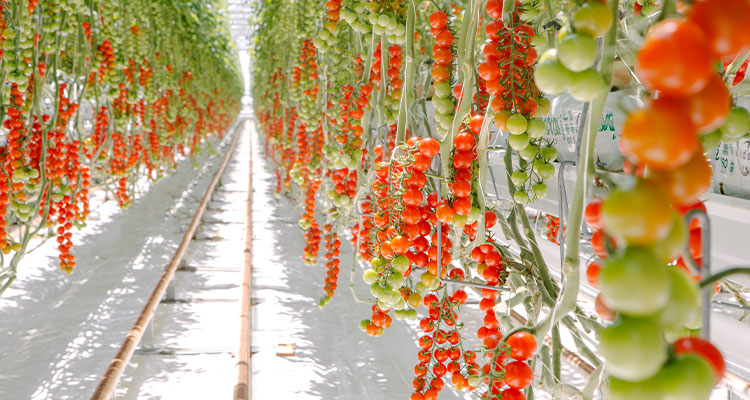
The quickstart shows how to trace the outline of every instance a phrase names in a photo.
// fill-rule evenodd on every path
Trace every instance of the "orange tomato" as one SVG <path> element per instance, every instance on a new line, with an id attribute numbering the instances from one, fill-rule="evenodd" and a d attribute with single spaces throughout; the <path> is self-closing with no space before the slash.
<path id="1" fill-rule="evenodd" d="M 686 102 L 664 96 L 653 101 L 650 106 L 632 113 L 628 117 L 624 125 L 620 145 L 623 154 L 640 162 L 644 162 L 651 168 L 657 170 L 675 168 L 687 162 L 699 147 L 697 129 L 686 115 L 688 111 Z"/>
<path id="2" fill-rule="evenodd" d="M 712 74 L 706 86 L 699 92 L 688 99 L 688 103 L 690 118 L 697 128 L 699 133 L 707 133 L 712 131 L 722 125 L 729 113 L 731 106 L 731 97 L 728 89 L 721 78 L 718 74 Z"/>
<path id="3" fill-rule="evenodd" d="M 712 170 L 709 162 L 702 151 L 696 151 L 695 154 L 688 162 L 677 168 L 669 170 L 653 170 L 649 179 L 658 185 L 669 195 L 673 202 L 682 205 L 692 204 L 699 200 L 700 196 L 707 192 L 711 184 Z"/>
<path id="4" fill-rule="evenodd" d="M 746 0 L 696 0 L 687 18 L 700 27 L 705 33 L 708 38 L 712 50 L 725 61 L 730 61 L 740 53 L 750 48 L 750 30 L 747 25 L 750 20 L 750 2 Z"/>
<path id="5" fill-rule="evenodd" d="M 658 90 L 671 95 L 685 96 L 697 93 L 704 87 L 713 71 L 711 47 L 707 38 L 699 26 L 689 21 L 672 19 L 663 21 L 654 26 L 652 31 L 647 35 L 643 48 L 638 53 L 635 65 L 636 73 L 645 86 L 651 90 Z"/>

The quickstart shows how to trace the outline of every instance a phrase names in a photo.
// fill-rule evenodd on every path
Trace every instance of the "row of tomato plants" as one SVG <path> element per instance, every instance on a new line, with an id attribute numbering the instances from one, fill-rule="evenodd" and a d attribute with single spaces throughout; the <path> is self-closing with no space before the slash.
<path id="1" fill-rule="evenodd" d="M 595 389 L 604 385 L 610 399 L 707 399 L 724 372 L 723 357 L 711 343 L 700 337 L 700 287 L 714 285 L 710 277 L 700 281 L 700 238 L 703 226 L 684 217 L 706 209 L 700 201 L 711 185 L 711 168 L 705 153 L 721 141 L 734 141 L 750 132 L 750 112 L 732 104 L 731 91 L 741 91 L 750 38 L 743 26 L 750 18 L 748 0 L 701 0 L 690 2 L 507 0 L 428 1 L 328 0 L 324 7 L 313 1 L 275 2 L 256 5 L 253 87 L 254 107 L 268 156 L 277 164 L 277 191 L 294 199 L 299 192 L 305 210 L 300 223 L 307 241 L 304 259 L 316 265 L 324 236 L 326 268 L 324 307 L 338 289 L 341 237 L 350 237 L 356 258 L 370 263 L 362 276 L 373 298 L 372 315 L 359 324 L 364 333 L 380 337 L 395 319 L 419 320 L 420 337 L 411 400 L 436 399 L 448 381 L 457 390 L 471 390 L 483 399 L 533 399 L 535 387 L 542 387 L 559 397 L 571 389 L 561 377 L 562 329 L 572 334 L 577 352 L 596 368 L 585 388 L 573 389 L 584 398 L 593 398 Z M 545 182 L 554 175 L 557 152 L 544 124 L 551 97 L 565 91 L 584 105 L 578 150 L 577 178 L 564 235 L 563 283 L 555 282 L 539 247 L 525 207 L 548 194 Z M 640 99 L 641 108 L 630 110 L 619 141 L 625 169 L 617 183 L 594 167 L 596 132 L 617 69 L 626 71 L 618 85 Z M 580 244 L 584 215 L 597 258 L 585 268 L 590 283 L 600 289 L 594 316 L 577 303 L 581 270 Z M 508 192 L 505 203 L 487 199 L 488 153 L 502 137 Z M 474 331 L 480 346 L 468 349 L 467 326 L 458 319 L 471 287 L 478 290 L 484 325 Z M 509 318 L 514 308 L 526 313 L 523 325 Z M 598 347 L 593 350 L 584 339 L 595 334 Z"/>
<path id="2" fill-rule="evenodd" d="M 77 266 L 72 250 L 74 229 L 85 226 L 92 187 L 97 186 L 113 194 L 120 206 L 125 207 L 132 201 L 136 183 L 143 179 L 156 180 L 172 171 L 181 157 L 200 151 L 210 139 L 225 130 L 238 112 L 242 86 L 236 55 L 231 45 L 226 16 L 220 13 L 220 2 L 197 2 L 90 0 L 41 1 L 35 0 L 2 0 L 0 4 L 0 118 L 3 122 L 0 137 L 0 294 L 16 279 L 18 266 L 32 238 L 41 236 L 55 238 L 58 244 L 60 268 L 69 273 Z"/>

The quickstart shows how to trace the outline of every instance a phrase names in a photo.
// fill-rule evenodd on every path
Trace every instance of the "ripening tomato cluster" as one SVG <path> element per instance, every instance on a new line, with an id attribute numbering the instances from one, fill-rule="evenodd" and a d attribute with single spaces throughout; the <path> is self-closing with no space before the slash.
<path id="1" fill-rule="evenodd" d="M 387 162 L 382 161 L 384 157 L 382 146 L 376 147 L 376 178 L 372 186 L 376 200 L 371 199 L 363 204 L 363 210 L 375 213 L 372 217 L 366 217 L 358 233 L 360 243 L 368 243 L 369 250 L 360 246 L 359 253 L 370 261 L 372 268 L 365 271 L 363 278 L 366 283 L 371 285 L 371 292 L 382 304 L 381 309 L 395 308 L 395 316 L 399 319 L 416 317 L 416 310 L 407 310 L 408 306 L 417 307 L 423 293 L 440 285 L 437 275 L 438 250 L 444 267 L 441 272 L 443 277 L 448 276 L 447 267 L 451 261 L 451 242 L 448 238 L 446 225 L 440 237 L 440 251 L 437 246 L 438 236 L 433 227 L 437 224 L 435 209 L 437 197 L 434 193 L 425 196 L 427 178 L 424 172 L 430 165 L 432 150 L 438 144 L 434 139 L 413 137 L 406 141 L 407 150 Z M 404 286 L 405 279 L 424 267 L 413 290 Z"/>
<path id="2" fill-rule="evenodd" d="M 441 10 L 437 10 L 429 16 L 430 31 L 435 39 L 435 44 L 433 48 L 434 64 L 433 62 L 432 73 L 434 88 L 434 94 L 432 98 L 432 102 L 436 110 L 434 117 L 438 123 L 440 131 L 444 134 L 450 129 L 455 111 L 456 104 L 452 96 L 453 92 L 451 88 L 454 52 L 453 48 L 454 36 L 448 24 L 448 16 Z"/>
<path id="3" fill-rule="evenodd" d="M 533 74 L 537 59 L 537 54 L 532 44 L 535 34 L 532 26 L 521 22 L 521 10 L 517 8 L 507 26 L 502 20 L 502 0 L 490 0 L 485 7 L 488 15 L 493 18 L 487 25 L 485 31 L 488 40 L 482 49 L 485 60 L 477 66 L 478 74 L 487 87 L 487 92 L 494 97 L 490 105 L 494 114 L 494 123 L 498 130 L 509 132 L 508 145 L 518 153 L 520 160 L 518 165 L 514 165 L 512 180 L 517 189 L 514 194 L 514 200 L 522 204 L 546 196 L 547 188 L 544 182 L 554 174 L 554 168 L 550 162 L 556 158 L 556 151 L 550 142 L 543 139 L 546 129 L 545 124 L 539 116 L 546 114 L 549 109 L 549 101 L 541 95 L 534 82 Z"/>
<path id="4" fill-rule="evenodd" d="M 560 245 L 560 222 L 559 218 L 552 215 L 546 214 L 544 218 L 548 221 L 545 226 L 546 233 L 545 234 L 546 238 L 553 243 Z M 565 231 L 565 227 L 563 227 L 563 234 Z"/>
<path id="5" fill-rule="evenodd" d="M 699 290 L 694 280 L 680 268 L 668 267 L 666 263 L 674 263 L 687 242 L 692 242 L 690 255 L 700 267 L 700 225 L 685 224 L 683 216 L 689 209 L 704 208 L 699 198 L 710 188 L 711 166 L 699 142 L 699 136 L 720 127 L 729 114 L 731 97 L 714 67 L 718 61 L 750 46 L 750 35 L 745 43 L 721 36 L 732 20 L 725 15 L 724 4 L 711 0 L 696 1 L 686 18 L 665 20 L 653 26 L 636 58 L 636 73 L 643 84 L 654 93 L 651 101 L 644 107 L 630 114 L 625 123 L 620 144 L 623 153 L 631 162 L 646 165 L 646 177 L 633 177 L 630 183 L 612 190 L 603 202 L 596 201 L 587 208 L 587 221 L 600 235 L 603 249 L 595 249 L 604 262 L 596 277 L 598 267 L 589 267 L 588 276 L 597 282 L 601 290 L 599 308 L 609 309 L 604 314 L 617 314 L 616 322 L 600 331 L 600 351 L 607 360 L 608 371 L 612 376 L 609 388 L 614 397 L 643 386 L 646 379 L 670 381 L 668 385 L 648 388 L 662 397 L 679 398 L 708 398 L 715 383 L 723 375 L 711 358 L 698 351 L 681 354 L 665 340 L 663 332 L 674 332 L 671 337 L 686 329 L 700 328 Z M 750 13 L 750 3 L 739 1 L 745 5 L 734 10 Z M 617 246 L 605 246 L 610 237 Z"/>

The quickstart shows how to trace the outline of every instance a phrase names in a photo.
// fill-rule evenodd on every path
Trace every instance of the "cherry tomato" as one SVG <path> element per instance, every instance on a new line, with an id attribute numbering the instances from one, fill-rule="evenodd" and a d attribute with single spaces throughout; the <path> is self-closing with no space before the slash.
<path id="1" fill-rule="evenodd" d="M 630 246 L 615 256 L 607 260 L 600 273 L 599 280 L 601 291 L 607 304 L 614 309 L 633 316 L 647 316 L 659 311 L 666 306 L 669 300 L 671 283 L 666 265 L 650 250 L 646 248 Z"/>
<path id="2" fill-rule="evenodd" d="M 595 288 L 599 288 L 599 283 L 598 281 L 600 272 L 602 267 L 597 261 L 593 261 L 587 266 L 586 274 L 587 280 L 591 286 Z"/>
<path id="3" fill-rule="evenodd" d="M 533 380 L 533 371 L 527 364 L 521 361 L 513 361 L 515 362 L 508 363 L 505 368 L 505 376 L 504 381 L 510 388 L 521 390 L 529 386 Z"/>
<path id="4" fill-rule="evenodd" d="M 707 83 L 713 72 L 712 53 L 709 41 L 699 25 L 689 21 L 672 19 L 657 23 L 647 36 L 643 47 L 638 53 L 635 64 L 636 73 L 643 84 L 651 90 L 658 90 L 670 95 L 681 96 L 687 96 L 699 92 Z"/>
<path id="5" fill-rule="evenodd" d="M 588 225 L 593 229 L 598 230 L 602 229 L 601 213 L 601 209 L 603 202 L 603 200 L 599 198 L 593 198 L 587 205 L 585 209 L 585 220 Z"/>
<path id="6" fill-rule="evenodd" d="M 596 37 L 604 35 L 611 27 L 613 20 L 612 14 L 605 3 L 596 1 L 588 1 L 573 15 L 573 25 L 577 32 L 585 33 Z"/>
<path id="7" fill-rule="evenodd" d="M 527 332 L 522 331 L 513 334 L 508 339 L 506 343 L 510 346 L 511 349 L 510 356 L 516 360 L 521 361 L 525 361 L 532 357 L 536 352 L 536 348 L 537 344 L 534 336 Z"/>
<path id="8" fill-rule="evenodd" d="M 667 345 L 662 336 L 661 328 L 653 321 L 648 319 L 622 317 L 611 325 L 603 328 L 599 332 L 599 351 L 607 361 L 606 368 L 609 373 L 617 378 L 632 381 L 639 381 L 654 376 L 660 369 L 667 359 Z"/>
<path id="9" fill-rule="evenodd" d="M 750 19 L 750 3 L 746 0 L 696 0 L 688 15 L 688 19 L 700 27 L 706 35 L 713 51 L 726 61 L 730 61 L 742 52 L 750 48 L 750 32 L 747 28 L 747 24 Z"/>
<path id="10" fill-rule="evenodd" d="M 632 113 L 627 118 L 624 125 L 620 145 L 623 154 L 634 159 L 639 162 L 643 162 L 653 169 L 669 169 L 678 167 L 688 161 L 699 148 L 697 129 L 690 119 L 685 117 L 689 113 L 687 103 L 678 99 L 661 97 L 652 102 L 650 106 Z"/>
<path id="11" fill-rule="evenodd" d="M 699 133 L 707 133 L 712 131 L 721 126 L 724 121 L 726 120 L 731 108 L 731 98 L 729 90 L 721 78 L 718 74 L 711 74 L 711 77 L 704 88 L 699 92 L 691 96 L 687 101 L 691 120 L 698 130 Z"/>
<path id="12" fill-rule="evenodd" d="M 715 382 L 713 370 L 707 361 L 698 355 L 692 354 L 684 354 L 676 357 L 671 363 L 667 364 L 657 377 L 659 380 L 664 392 L 664 398 L 687 400 L 709 399 Z"/>
<path id="13" fill-rule="evenodd" d="M 665 193 L 669 195 L 672 201 L 678 204 L 693 204 L 699 200 L 700 196 L 704 195 L 709 189 L 711 185 L 712 169 L 710 163 L 702 151 L 696 151 L 688 162 L 674 169 L 664 170 L 654 170 L 648 179 L 657 184 Z"/>
<path id="14" fill-rule="evenodd" d="M 669 233 L 672 222 L 671 208 L 668 199 L 662 190 L 652 182 L 639 179 L 632 188 L 618 189 L 610 193 L 602 208 L 602 219 L 606 232 L 613 237 L 624 240 L 628 243 L 634 245 L 647 245 L 661 240 Z"/>
<path id="15" fill-rule="evenodd" d="M 673 345 L 675 354 L 679 355 L 684 354 L 695 354 L 705 359 L 711 366 L 714 372 L 715 378 L 715 382 L 717 383 L 723 378 L 725 371 L 725 363 L 720 351 L 708 341 L 699 337 L 686 337 L 676 340 Z"/>

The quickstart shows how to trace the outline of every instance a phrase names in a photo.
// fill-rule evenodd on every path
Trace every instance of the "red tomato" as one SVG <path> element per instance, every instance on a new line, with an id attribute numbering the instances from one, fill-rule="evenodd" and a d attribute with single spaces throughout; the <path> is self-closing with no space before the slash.
<path id="1" fill-rule="evenodd" d="M 720 351 L 708 341 L 699 337 L 683 337 L 674 342 L 674 351 L 676 355 L 690 353 L 695 354 L 705 359 L 711 366 L 713 368 L 717 383 L 723 378 L 725 371 L 725 363 Z"/>
<path id="2" fill-rule="evenodd" d="M 601 208 L 604 201 L 600 198 L 593 198 L 588 204 L 585 209 L 585 220 L 588 225 L 593 229 L 597 230 L 601 230 L 603 226 L 601 219 Z"/>
<path id="3" fill-rule="evenodd" d="M 721 78 L 718 74 L 712 74 L 706 86 L 699 92 L 689 98 L 688 103 L 690 118 L 700 133 L 708 133 L 719 127 L 726 119 L 729 113 L 731 106 L 731 97 L 728 89 Z"/>
<path id="4" fill-rule="evenodd" d="M 447 16 L 442 10 L 437 10 L 430 15 L 429 20 L 430 26 L 435 29 L 443 29 L 446 25 L 447 20 Z"/>
<path id="5" fill-rule="evenodd" d="M 460 132 L 454 139 L 454 144 L 457 150 L 462 151 L 469 151 L 473 149 L 475 144 L 476 144 L 476 140 L 473 134 L 468 132 Z M 481 126 L 481 120 L 480 122 L 480 128 Z"/>
<path id="6" fill-rule="evenodd" d="M 520 331 L 510 336 L 506 342 L 511 348 L 510 356 L 516 360 L 521 361 L 525 361 L 532 357 L 536 352 L 536 348 L 537 344 L 534 336 L 527 332 Z"/>
<path id="7" fill-rule="evenodd" d="M 505 368 L 506 368 L 504 381 L 509 387 L 520 390 L 529 386 L 533 380 L 533 371 L 527 364 L 521 361 L 513 361 L 515 362 L 508 363 Z"/>
<path id="8" fill-rule="evenodd" d="M 595 261 L 593 261 L 588 265 L 586 273 L 587 279 L 590 285 L 595 288 L 599 288 L 598 278 L 602 268 L 600 264 Z"/>
<path id="9" fill-rule="evenodd" d="M 525 400 L 527 399 L 525 395 L 519 390 L 511 388 L 509 388 L 502 391 L 502 399 L 505 400 Z"/>
<path id="10" fill-rule="evenodd" d="M 429 137 L 422 140 L 419 146 L 419 151 L 423 156 L 431 158 L 435 156 L 439 153 L 440 149 L 440 143 L 434 138 Z"/>

